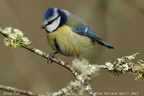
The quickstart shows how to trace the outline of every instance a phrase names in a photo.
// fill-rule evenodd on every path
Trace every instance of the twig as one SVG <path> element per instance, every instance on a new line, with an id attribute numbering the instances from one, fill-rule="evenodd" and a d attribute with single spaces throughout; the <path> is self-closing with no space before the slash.
<path id="1" fill-rule="evenodd" d="M 70 71 L 74 76 L 78 75 L 78 74 L 72 66 L 68 63 L 60 59 L 54 57 L 50 59 L 50 61 L 55 63 L 63 67 L 64 67 Z M 28 50 L 31 51 L 31 52 L 36 54 L 46 59 L 49 58 L 47 56 L 49 55 L 44 52 L 38 49 L 33 47 L 34 46 L 26 45 L 21 45 L 22 48 L 23 46 L 23 48 Z M 0 27 L 0 32 L 3 36 L 7 37 L 8 35 L 4 33 L 2 27 Z"/>
<path id="2" fill-rule="evenodd" d="M 40 94 L 35 94 L 30 91 L 27 91 L 19 89 L 12 87 L 1 85 L 0 86 L 0 90 L 8 91 L 9 92 L 13 92 L 14 95 L 18 94 L 16 95 L 20 94 L 30 96 L 43 96 Z"/>
<path id="3" fill-rule="evenodd" d="M 78 75 L 78 74 L 75 70 L 69 63 L 57 58 L 54 57 L 50 59 L 50 61 L 55 63 L 69 70 L 74 76 Z M 33 47 L 34 46 L 21 46 L 24 48 L 32 52 L 33 53 L 34 53 L 46 59 L 47 59 L 48 54 L 47 54 L 44 52 L 38 49 Z"/>

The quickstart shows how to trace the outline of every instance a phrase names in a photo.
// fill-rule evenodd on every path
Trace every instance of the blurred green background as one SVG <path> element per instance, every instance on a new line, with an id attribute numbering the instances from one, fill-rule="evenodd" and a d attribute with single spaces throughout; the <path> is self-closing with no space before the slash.
<path id="1" fill-rule="evenodd" d="M 42 23 L 43 14 L 45 10 L 49 7 L 55 7 L 62 8 L 68 10 L 72 13 L 77 15 L 85 20 L 98 35 L 106 42 L 111 44 L 116 47 L 114 50 L 110 50 L 102 46 L 97 45 L 95 46 L 84 54 L 80 56 L 86 58 L 92 63 L 103 64 L 108 61 L 113 62 L 119 57 L 132 54 L 137 52 L 141 53 L 137 60 L 139 59 L 143 59 L 144 55 L 144 19 L 144 0 L 76 0 L 15 0 L 0 0 L 0 26 L 4 27 L 11 26 L 19 29 L 23 31 L 25 35 L 32 41 L 32 45 L 42 50 L 47 53 L 52 53 L 53 51 L 47 43 L 45 30 L 42 30 L 40 27 Z M 47 92 L 52 92 L 57 91 L 62 88 L 68 85 L 71 80 L 75 80 L 75 77 L 66 69 L 53 63 L 51 64 L 47 64 L 47 60 L 28 51 L 22 48 L 14 49 L 5 46 L 3 42 L 4 37 L 0 34 L 0 84 L 1 84 L 35 92 L 35 93 L 39 93 L 44 94 Z M 143 81 L 134 81 L 134 75 L 124 74 L 118 77 L 112 77 L 110 73 L 105 70 L 101 70 L 99 76 L 93 79 L 91 83 L 94 92 L 129 92 L 129 94 L 123 96 L 130 96 L 130 92 L 138 92 L 139 94 L 134 96 L 142 96 L 144 93 L 144 85 Z M 60 58 L 68 62 L 71 62 L 73 58 L 60 55 L 56 55 L 57 58 Z M 0 91 L 0 96 L 4 96 L 4 91 Z M 103 94 L 97 96 L 112 96 Z"/>

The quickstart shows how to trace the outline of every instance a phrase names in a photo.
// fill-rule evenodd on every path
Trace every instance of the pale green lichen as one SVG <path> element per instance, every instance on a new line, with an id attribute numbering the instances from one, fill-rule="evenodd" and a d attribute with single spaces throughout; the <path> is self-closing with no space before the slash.
<path id="1" fill-rule="evenodd" d="M 38 54 L 43 55 L 43 51 L 42 51 L 38 49 L 37 49 L 34 51 Z"/>
<path id="2" fill-rule="evenodd" d="M 89 63 L 89 61 L 85 59 L 80 60 L 78 59 L 74 59 L 72 62 L 72 66 L 82 74 L 84 75 L 97 76 L 98 74 L 99 69 L 98 65 L 94 64 L 93 65 Z"/>
<path id="3" fill-rule="evenodd" d="M 136 63 L 135 65 L 132 69 L 132 73 L 133 71 L 136 76 L 135 80 L 139 80 L 143 78 L 144 76 L 144 61 L 143 60 L 139 60 L 137 65 Z"/>
<path id="4" fill-rule="evenodd" d="M 77 77 L 77 81 L 73 82 L 70 83 L 70 85 L 73 90 L 75 90 L 75 93 L 78 89 L 79 94 L 83 95 L 83 92 L 85 89 L 88 93 L 92 94 L 92 92 L 90 88 L 91 88 L 88 84 L 87 86 L 87 81 L 88 83 L 91 79 L 91 78 L 96 76 L 99 75 L 99 66 L 95 64 L 90 64 L 88 60 L 84 59 L 75 59 L 72 61 L 72 65 L 75 70 L 76 71 L 80 74 L 75 77 Z M 83 86 L 83 84 L 86 84 L 86 86 Z"/>
<path id="5" fill-rule="evenodd" d="M 26 36 L 25 38 L 23 32 L 18 29 L 10 27 L 6 27 L 3 31 L 3 33 L 7 35 L 5 39 L 4 37 L 4 42 L 6 46 L 10 46 L 14 48 L 18 48 L 29 45 L 31 42 Z"/>
<path id="6" fill-rule="evenodd" d="M 118 75 L 122 73 L 129 72 L 135 75 L 136 76 L 135 79 L 136 80 L 142 79 L 144 76 L 144 61 L 142 60 L 140 60 L 136 63 L 131 60 L 134 60 L 139 54 L 140 53 L 135 53 L 135 54 L 128 56 L 124 56 L 120 58 L 117 58 L 117 61 L 113 62 L 115 63 L 106 62 L 105 65 L 107 69 L 115 74 L 116 73 Z"/>
<path id="7" fill-rule="evenodd" d="M 114 65 L 112 63 L 108 62 L 105 63 L 107 69 L 110 70 L 114 70 Z"/>
<path id="8" fill-rule="evenodd" d="M 131 61 L 134 60 L 139 53 L 135 53 L 135 54 L 128 56 L 124 56 L 120 58 L 117 58 L 117 62 L 116 60 L 113 65 L 114 65 L 114 71 L 121 72 L 119 73 L 124 73 L 128 71 L 129 70 L 130 70 L 134 67 L 135 63 Z"/>
<path id="9" fill-rule="evenodd" d="M 76 81 L 73 82 L 72 80 L 69 84 L 72 89 L 77 90 L 81 89 L 83 86 L 80 85 L 82 85 L 81 82 L 80 82 L 76 80 Z"/>

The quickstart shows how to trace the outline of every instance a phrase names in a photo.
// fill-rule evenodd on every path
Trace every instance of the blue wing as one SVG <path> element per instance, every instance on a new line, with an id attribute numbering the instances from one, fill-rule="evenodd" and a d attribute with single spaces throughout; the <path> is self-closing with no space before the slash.
<path id="1" fill-rule="evenodd" d="M 88 36 L 89 37 L 95 42 L 101 45 L 105 46 L 109 48 L 113 48 L 111 49 L 115 48 L 111 45 L 102 41 L 98 36 L 91 28 L 87 27 L 85 28 L 73 28 L 72 30 L 77 33 L 81 35 Z"/>
<path id="2" fill-rule="evenodd" d="M 73 28 L 72 30 L 77 33 L 81 35 L 84 35 L 89 37 L 94 41 L 96 42 L 97 40 L 101 40 L 97 35 L 91 28 L 87 27 L 85 28 Z"/>

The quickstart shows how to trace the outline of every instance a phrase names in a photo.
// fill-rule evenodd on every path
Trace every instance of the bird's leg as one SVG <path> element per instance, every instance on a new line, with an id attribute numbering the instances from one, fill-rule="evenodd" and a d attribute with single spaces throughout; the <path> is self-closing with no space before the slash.
<path id="1" fill-rule="evenodd" d="M 55 53 L 52 53 L 48 55 L 47 56 L 48 61 L 47 61 L 49 64 L 49 60 L 55 56 L 58 52 L 53 52 Z M 50 63 L 52 63 L 51 61 Z"/>

